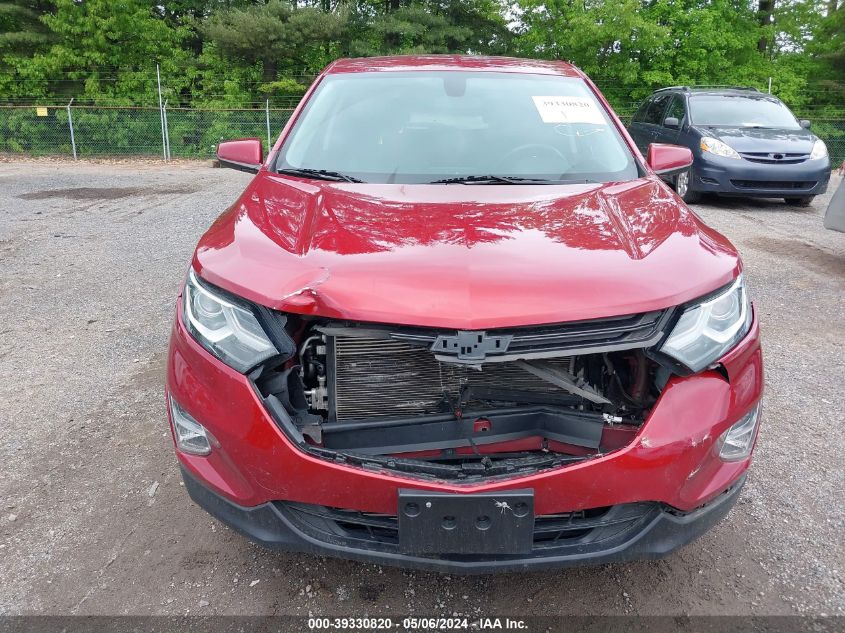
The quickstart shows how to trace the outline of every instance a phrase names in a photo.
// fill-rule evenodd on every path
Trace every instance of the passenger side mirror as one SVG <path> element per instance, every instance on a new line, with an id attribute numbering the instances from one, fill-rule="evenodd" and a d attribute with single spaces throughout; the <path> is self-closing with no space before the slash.
<path id="1" fill-rule="evenodd" d="M 806 129 L 810 129 L 811 125 L 811 121 L 804 119 L 803 119 L 799 121 L 799 125 L 803 128 Z"/>
<path id="2" fill-rule="evenodd" d="M 690 168 L 693 162 L 693 154 L 689 148 L 675 145 L 653 143 L 649 145 L 646 160 L 649 167 L 659 176 L 671 176 L 685 171 Z"/>
<path id="3" fill-rule="evenodd" d="M 664 121 L 664 127 L 674 129 L 680 129 L 680 122 L 678 118 L 674 117 L 667 117 Z"/>
<path id="4" fill-rule="evenodd" d="M 216 154 L 221 166 L 251 173 L 257 173 L 263 164 L 263 151 L 261 138 L 248 138 L 220 142 Z"/>

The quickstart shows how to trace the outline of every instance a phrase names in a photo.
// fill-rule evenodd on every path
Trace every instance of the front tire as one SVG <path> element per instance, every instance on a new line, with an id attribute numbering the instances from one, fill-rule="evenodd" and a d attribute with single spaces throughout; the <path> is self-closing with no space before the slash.
<path id="1" fill-rule="evenodd" d="M 803 207 L 809 207 L 814 199 L 814 196 L 805 196 L 807 197 L 787 198 L 784 199 L 787 204 L 792 206 Z"/>
<path id="2" fill-rule="evenodd" d="M 698 202 L 701 198 L 701 192 L 693 191 L 690 186 L 692 178 L 692 173 L 690 169 L 677 175 L 674 180 L 673 185 L 676 192 L 683 200 L 686 203 L 690 204 Z"/>

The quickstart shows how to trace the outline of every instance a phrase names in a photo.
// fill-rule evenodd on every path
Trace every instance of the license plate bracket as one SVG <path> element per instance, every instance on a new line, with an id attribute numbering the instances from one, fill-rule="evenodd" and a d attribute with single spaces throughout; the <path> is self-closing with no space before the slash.
<path id="1" fill-rule="evenodd" d="M 534 521 L 534 495 L 532 489 L 512 490 L 497 493 L 459 494 L 400 489 L 398 507 L 399 549 L 407 554 L 492 554 L 509 555 L 530 553 L 533 543 Z"/>

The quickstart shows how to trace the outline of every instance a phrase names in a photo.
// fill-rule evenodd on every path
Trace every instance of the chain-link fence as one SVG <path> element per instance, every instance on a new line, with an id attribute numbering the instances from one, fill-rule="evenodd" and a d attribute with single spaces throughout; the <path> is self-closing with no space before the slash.
<path id="1" fill-rule="evenodd" d="M 271 107 L 247 109 L 221 109 L 134 107 L 75 105 L 65 106 L 0 105 L 0 152 L 32 155 L 105 156 L 147 156 L 204 158 L 213 156 L 215 148 L 221 140 L 246 137 L 260 137 L 269 145 L 277 138 L 292 111 L 291 107 Z"/>
<path id="2" fill-rule="evenodd" d="M 270 147 L 293 111 L 293 103 L 279 108 L 268 103 L 262 108 L 221 109 L 76 105 L 72 103 L 64 106 L 0 105 L 0 153 L 15 153 L 31 155 L 104 156 L 151 156 L 195 158 L 212 157 L 217 144 L 222 140 L 243 137 L 261 137 Z M 796 116 L 811 119 L 813 132 L 826 142 L 834 166 L 839 166 L 845 159 L 845 112 L 823 113 L 797 110 Z M 626 124 L 638 104 L 626 104 L 616 109 Z"/>

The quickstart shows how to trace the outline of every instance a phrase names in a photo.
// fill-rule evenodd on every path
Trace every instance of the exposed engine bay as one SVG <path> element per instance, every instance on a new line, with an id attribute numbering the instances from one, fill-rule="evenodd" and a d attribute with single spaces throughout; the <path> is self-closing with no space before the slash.
<path id="1" fill-rule="evenodd" d="M 379 467 L 441 478 L 512 476 L 591 458 L 622 447 L 631 441 L 660 394 L 669 373 L 645 353 L 659 339 L 672 315 L 660 312 L 606 320 L 508 330 L 459 332 L 338 322 L 289 316 L 283 326 L 297 352 L 259 367 L 251 377 L 275 419 L 307 449 L 324 458 L 371 467 Z"/>

